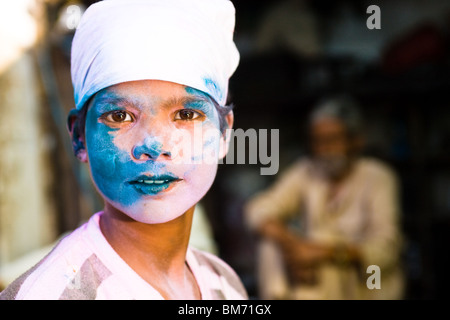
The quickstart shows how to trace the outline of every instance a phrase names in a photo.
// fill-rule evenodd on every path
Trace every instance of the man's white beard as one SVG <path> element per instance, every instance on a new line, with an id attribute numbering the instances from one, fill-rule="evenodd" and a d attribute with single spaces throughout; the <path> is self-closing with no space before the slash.
<path id="1" fill-rule="evenodd" d="M 314 164 L 318 171 L 321 176 L 328 179 L 336 179 L 341 177 L 346 171 L 349 167 L 350 163 L 350 158 L 347 156 L 322 156 L 314 158 Z"/>

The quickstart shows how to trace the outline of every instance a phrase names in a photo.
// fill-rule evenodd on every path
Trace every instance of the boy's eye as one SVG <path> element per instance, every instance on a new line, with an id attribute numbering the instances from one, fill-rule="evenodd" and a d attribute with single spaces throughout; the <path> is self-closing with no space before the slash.
<path id="1" fill-rule="evenodd" d="M 113 122 L 129 122 L 133 121 L 133 119 L 131 115 L 127 112 L 123 111 L 113 111 L 106 116 L 106 120 Z"/>
<path id="2" fill-rule="evenodd" d="M 184 109 L 178 111 L 175 116 L 175 120 L 185 120 L 189 121 L 190 120 L 194 120 L 198 118 L 202 117 L 202 114 L 193 110 L 188 109 Z"/>

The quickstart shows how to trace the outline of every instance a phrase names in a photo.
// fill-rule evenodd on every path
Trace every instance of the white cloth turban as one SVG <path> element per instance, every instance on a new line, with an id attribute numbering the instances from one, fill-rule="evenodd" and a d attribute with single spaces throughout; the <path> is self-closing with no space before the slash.
<path id="1" fill-rule="evenodd" d="M 229 79 L 237 67 L 239 60 L 239 54 L 233 40 L 235 21 L 235 9 L 230 0 L 104 0 L 91 5 L 84 13 L 76 31 L 72 45 L 71 70 L 76 108 L 81 109 L 89 98 L 103 88 L 123 82 L 148 79 L 168 81 L 192 87 L 208 94 L 223 106 L 226 102 Z"/>

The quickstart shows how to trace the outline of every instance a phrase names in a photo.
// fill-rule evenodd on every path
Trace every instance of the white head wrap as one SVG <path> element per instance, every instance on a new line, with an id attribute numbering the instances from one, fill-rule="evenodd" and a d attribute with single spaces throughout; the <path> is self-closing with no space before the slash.
<path id="1" fill-rule="evenodd" d="M 123 82 L 148 79 L 168 81 L 192 87 L 207 93 L 221 105 L 226 103 L 229 79 L 237 67 L 239 60 L 239 54 L 233 40 L 235 21 L 235 9 L 230 0 L 104 0 L 91 5 L 85 12 L 76 31 L 72 45 L 71 70 L 76 108 L 81 109 L 88 99 L 101 89 Z"/>

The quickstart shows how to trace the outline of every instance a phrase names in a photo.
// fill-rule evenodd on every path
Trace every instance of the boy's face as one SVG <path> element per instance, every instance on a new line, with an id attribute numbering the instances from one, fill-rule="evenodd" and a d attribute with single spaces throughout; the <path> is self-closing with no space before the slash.
<path id="1" fill-rule="evenodd" d="M 96 186 L 106 202 L 135 220 L 145 223 L 164 223 L 180 216 L 199 201 L 212 185 L 217 169 L 218 159 L 226 154 L 227 142 L 219 129 L 219 118 L 216 108 L 208 96 L 200 91 L 174 83 L 155 80 L 143 80 L 118 84 L 102 90 L 95 95 L 87 111 L 85 133 L 85 161 L 89 163 L 91 175 Z M 228 125 L 232 125 L 232 113 L 227 117 Z"/>

